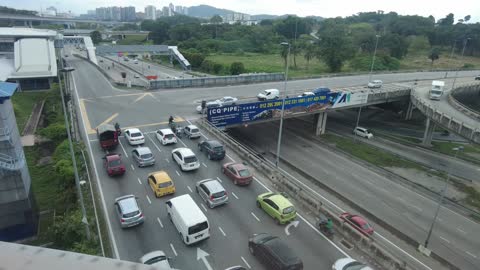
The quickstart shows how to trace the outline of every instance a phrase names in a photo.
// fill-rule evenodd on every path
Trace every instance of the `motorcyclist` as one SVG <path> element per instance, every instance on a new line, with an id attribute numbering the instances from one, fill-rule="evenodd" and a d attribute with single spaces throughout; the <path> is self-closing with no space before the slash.
<path id="1" fill-rule="evenodd" d="M 120 135 L 121 134 L 121 130 L 120 126 L 118 122 L 117 121 L 114 125 L 115 129 L 117 133 L 117 135 Z"/>
<path id="2" fill-rule="evenodd" d="M 325 228 L 328 232 L 329 231 L 333 230 L 333 223 L 331 219 L 329 218 L 328 217 L 327 223 L 325 224 Z"/>
<path id="3" fill-rule="evenodd" d="M 173 116 L 170 116 L 169 119 L 169 124 L 172 124 L 174 120 Z"/>

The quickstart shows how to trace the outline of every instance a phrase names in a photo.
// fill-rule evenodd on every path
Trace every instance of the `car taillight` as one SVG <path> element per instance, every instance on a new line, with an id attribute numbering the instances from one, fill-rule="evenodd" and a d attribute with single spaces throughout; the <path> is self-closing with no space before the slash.
<path id="1" fill-rule="evenodd" d="M 215 200 L 214 199 L 213 195 L 211 195 L 210 198 L 211 201 Z"/>
<path id="2" fill-rule="evenodd" d="M 144 217 L 143 212 L 142 214 L 141 212 L 140 217 Z"/>
<path id="3" fill-rule="evenodd" d="M 125 219 L 122 218 L 120 221 L 123 223 L 124 221 L 125 223 Z"/>
<path id="4" fill-rule="evenodd" d="M 163 138 L 164 140 L 168 138 L 166 137 L 165 135 Z"/>
<path id="5" fill-rule="evenodd" d="M 109 168 L 108 171 L 109 175 L 110 174 L 112 173 L 112 169 Z"/>

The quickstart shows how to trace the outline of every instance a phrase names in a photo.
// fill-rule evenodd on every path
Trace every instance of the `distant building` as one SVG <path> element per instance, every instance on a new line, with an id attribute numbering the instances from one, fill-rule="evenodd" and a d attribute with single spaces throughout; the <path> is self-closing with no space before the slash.
<path id="1" fill-rule="evenodd" d="M 163 10 L 161 9 L 157 9 L 156 12 L 156 18 L 159 18 L 165 15 L 163 15 Z"/>
<path id="2" fill-rule="evenodd" d="M 136 12 L 136 18 L 139 20 L 144 20 L 145 18 L 145 13 L 143 12 Z"/>
<path id="3" fill-rule="evenodd" d="M 170 2 L 168 9 L 168 16 L 173 16 L 174 14 L 174 8 L 175 8 L 173 4 L 171 3 Z"/>
<path id="4" fill-rule="evenodd" d="M 130 22 L 136 21 L 136 11 L 134 6 L 130 6 L 126 7 L 123 7 L 121 8 L 122 12 L 121 21 L 125 21 Z"/>
<path id="5" fill-rule="evenodd" d="M 50 12 L 55 16 L 57 15 L 57 9 L 55 7 L 51 6 L 45 9 L 47 10 L 45 11 Z"/>
<path id="6" fill-rule="evenodd" d="M 169 16 L 169 8 L 167 7 L 163 7 L 162 12 L 164 17 L 165 16 Z"/>
<path id="7" fill-rule="evenodd" d="M 91 15 L 92 16 L 96 15 L 96 11 L 94 10 L 87 10 L 87 15 Z"/>
<path id="8" fill-rule="evenodd" d="M 250 15 L 241 13 L 230 13 L 224 16 L 222 16 L 222 18 L 224 23 L 232 24 L 239 23 L 246 25 L 247 25 L 258 24 L 253 22 L 255 22 L 256 21 L 252 21 Z"/>
<path id="9" fill-rule="evenodd" d="M 183 9 L 183 13 L 184 15 L 188 15 L 188 11 L 189 11 L 188 7 L 184 7 Z"/>
<path id="10" fill-rule="evenodd" d="M 152 20 L 156 20 L 156 7 L 151 5 L 149 5 L 145 7 L 145 19 Z"/>

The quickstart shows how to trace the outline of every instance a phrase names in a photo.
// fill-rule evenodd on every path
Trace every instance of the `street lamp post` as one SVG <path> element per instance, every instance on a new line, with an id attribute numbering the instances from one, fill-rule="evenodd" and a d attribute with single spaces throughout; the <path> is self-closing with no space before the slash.
<path id="1" fill-rule="evenodd" d="M 284 110 L 287 91 L 288 67 L 289 69 L 289 57 L 291 48 L 291 44 L 286 42 L 282 42 L 281 45 L 284 46 L 288 46 L 288 51 L 286 59 L 286 67 L 284 85 L 284 91 L 282 101 L 282 106 L 281 113 L 279 130 L 279 134 L 277 144 L 276 158 L 275 165 L 278 169 L 280 157 L 280 150 L 281 142 L 283 127 Z"/>
<path id="2" fill-rule="evenodd" d="M 457 41 L 458 40 L 455 40 L 453 45 L 452 49 L 448 62 L 449 65 L 451 60 L 452 60 L 455 48 Z M 445 74 L 445 77 L 443 78 L 447 78 L 448 76 L 448 68 Z"/>
<path id="3" fill-rule="evenodd" d="M 463 58 L 466 46 L 467 46 L 468 40 L 470 40 L 470 38 L 466 38 L 464 41 L 464 45 L 462 51 L 461 58 Z M 456 71 L 455 78 L 454 76 L 454 81 L 453 81 L 451 90 L 455 89 L 454 88 L 460 67 L 458 67 Z"/>
<path id="4" fill-rule="evenodd" d="M 448 170 L 447 177 L 445 184 L 443 188 L 437 208 L 433 219 L 426 239 L 423 247 L 418 248 L 424 250 L 428 248 L 429 241 L 436 221 L 439 213 L 439 211 L 444 199 L 450 178 L 450 173 L 451 169 L 451 165 Z M 454 159 L 456 159 L 459 151 L 461 151 L 465 148 L 463 146 L 453 148 L 454 152 L 455 151 Z"/>
<path id="5" fill-rule="evenodd" d="M 82 213 L 82 223 L 84 223 L 86 228 L 86 235 L 88 240 L 91 239 L 89 226 L 84 203 L 83 195 L 80 184 L 77 166 L 76 160 L 74 152 L 69 124 L 67 116 L 67 111 L 63 91 L 62 82 L 59 83 L 60 88 L 60 92 L 61 96 L 65 122 L 70 151 L 72 162 L 73 168 L 76 187 L 79 199 L 81 209 Z M 59 70 L 65 74 L 73 71 L 73 68 L 64 68 Z"/>

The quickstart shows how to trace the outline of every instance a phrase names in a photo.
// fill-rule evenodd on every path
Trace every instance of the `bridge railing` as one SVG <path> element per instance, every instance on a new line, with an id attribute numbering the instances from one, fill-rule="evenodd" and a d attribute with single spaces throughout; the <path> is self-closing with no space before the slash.
<path id="1" fill-rule="evenodd" d="M 455 133 L 476 143 L 480 143 L 480 132 L 479 127 L 473 127 L 457 119 L 442 112 L 431 106 L 426 102 L 413 90 L 411 96 L 411 101 L 415 107 L 419 109 L 425 116 L 433 120 L 437 124 Z"/>

